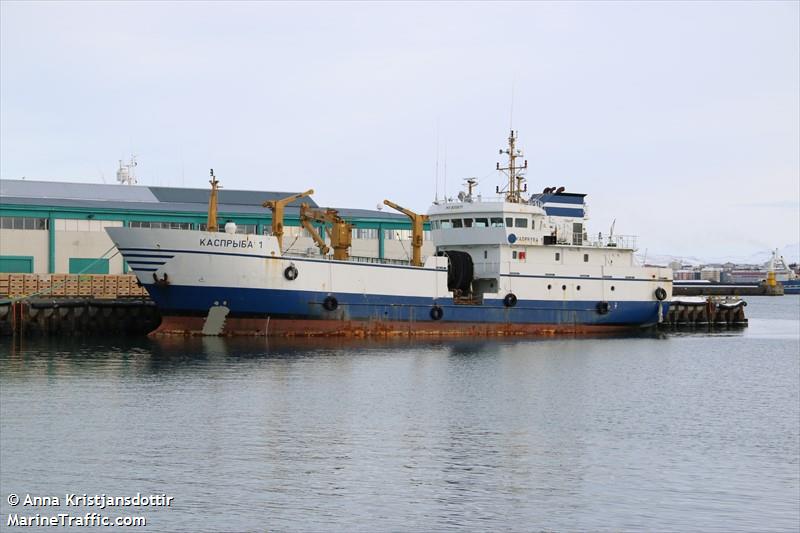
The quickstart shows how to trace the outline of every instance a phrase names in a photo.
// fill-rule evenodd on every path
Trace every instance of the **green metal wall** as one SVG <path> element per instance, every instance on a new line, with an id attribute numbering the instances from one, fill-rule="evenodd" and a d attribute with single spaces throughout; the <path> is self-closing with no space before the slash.
<path id="1" fill-rule="evenodd" d="M 2 255 L 0 258 L 0 273 L 33 273 L 34 269 L 34 260 L 33 256 L 16 256 Z"/>

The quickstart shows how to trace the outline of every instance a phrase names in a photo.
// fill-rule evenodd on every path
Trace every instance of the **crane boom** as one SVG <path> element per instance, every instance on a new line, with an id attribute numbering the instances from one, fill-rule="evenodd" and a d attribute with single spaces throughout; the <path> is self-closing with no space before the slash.
<path id="1" fill-rule="evenodd" d="M 277 239 L 279 248 L 282 252 L 282 246 L 284 209 L 288 204 L 301 198 L 309 196 L 315 192 L 312 188 L 304 192 L 299 193 L 280 199 L 274 200 L 270 200 L 263 202 L 262 207 L 269 208 L 272 212 L 272 233 Z"/>
<path id="2" fill-rule="evenodd" d="M 334 251 L 334 259 L 341 260 L 347 260 L 349 256 L 348 250 L 351 245 L 352 239 L 352 225 L 337 215 L 339 212 L 333 209 L 319 210 L 313 209 L 304 203 L 301 206 L 300 216 L 301 224 L 310 232 L 322 255 L 327 254 L 330 249 L 325 243 L 324 239 L 310 222 L 315 222 L 326 224 L 325 231 L 331 239 L 332 247 Z"/>
<path id="3" fill-rule="evenodd" d="M 411 264 L 415 266 L 422 266 L 421 252 L 423 241 L 424 224 L 428 219 L 428 215 L 421 215 L 388 200 L 384 200 L 384 204 L 406 215 L 411 219 L 412 227 L 412 257 Z"/>
<path id="4" fill-rule="evenodd" d="M 208 215 L 207 220 L 207 231 L 212 232 L 217 232 L 218 228 L 217 219 L 218 191 L 220 187 L 219 183 L 214 174 L 213 169 L 210 169 L 210 174 L 211 178 L 209 182 L 211 185 L 211 191 L 209 199 Z"/>

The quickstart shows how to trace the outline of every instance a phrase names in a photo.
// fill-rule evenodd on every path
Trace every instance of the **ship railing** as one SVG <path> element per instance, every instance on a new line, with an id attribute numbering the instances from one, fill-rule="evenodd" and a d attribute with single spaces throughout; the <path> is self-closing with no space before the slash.
<path id="1" fill-rule="evenodd" d="M 638 250 L 638 236 L 632 235 L 620 235 L 602 236 L 601 234 L 600 238 L 591 242 L 591 246 L 596 247 L 606 247 L 627 249 Z"/>
<path id="2" fill-rule="evenodd" d="M 365 256 L 350 256 L 350 260 L 354 262 L 364 263 L 383 264 L 410 265 L 410 260 L 399 259 L 381 258 Z"/>

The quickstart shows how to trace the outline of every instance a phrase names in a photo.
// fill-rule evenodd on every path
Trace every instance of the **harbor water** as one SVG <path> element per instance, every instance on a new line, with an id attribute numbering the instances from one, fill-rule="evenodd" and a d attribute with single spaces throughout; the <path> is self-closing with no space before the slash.
<path id="1" fill-rule="evenodd" d="M 7 526 L 10 515 L 102 514 L 109 516 L 137 515 L 148 521 L 139 531 L 489 531 L 797 531 L 800 527 L 800 297 L 749 297 L 747 329 L 709 332 L 651 333 L 627 337 L 447 340 L 318 340 L 283 342 L 270 339 L 174 338 L 170 339 L 0 340 L 0 530 L 32 530 Z M 171 505 L 93 507 L 65 502 L 68 494 L 120 497 L 156 494 L 172 497 Z M 25 495 L 58 497 L 57 503 L 25 504 Z M 9 495 L 22 498 L 13 507 Z"/>

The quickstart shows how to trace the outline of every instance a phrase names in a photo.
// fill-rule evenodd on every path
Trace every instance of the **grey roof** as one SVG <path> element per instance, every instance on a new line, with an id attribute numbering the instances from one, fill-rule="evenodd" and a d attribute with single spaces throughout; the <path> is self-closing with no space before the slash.
<path id="1" fill-rule="evenodd" d="M 140 210 L 180 213 L 206 213 L 210 189 L 205 189 L 112 184 L 94 184 L 25 180 L 0 179 L 0 204 L 11 205 L 34 205 L 61 208 Z M 261 205 L 266 200 L 283 198 L 297 193 L 292 192 L 231 190 L 222 188 L 219 192 L 218 212 L 228 214 L 253 215 L 267 216 L 270 212 Z M 391 212 L 359 209 L 336 208 L 341 216 L 347 219 L 362 219 L 407 220 L 406 216 Z M 288 204 L 286 214 L 298 216 L 300 202 L 304 202 L 315 208 L 319 207 L 312 198 L 306 197 Z"/>

